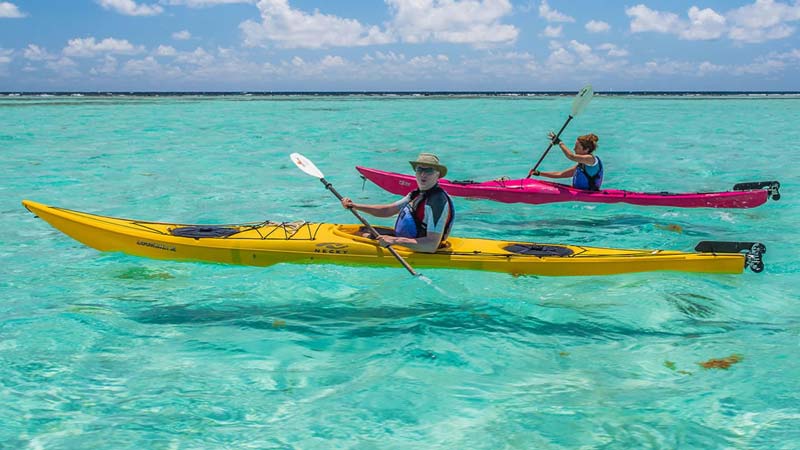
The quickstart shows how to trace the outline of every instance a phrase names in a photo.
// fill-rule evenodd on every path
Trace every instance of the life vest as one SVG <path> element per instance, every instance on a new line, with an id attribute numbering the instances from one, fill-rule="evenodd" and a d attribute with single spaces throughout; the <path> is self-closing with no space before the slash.
<path id="1" fill-rule="evenodd" d="M 395 235 L 400 237 L 417 238 L 427 236 L 427 224 L 425 220 L 425 208 L 428 198 L 439 193 L 446 198 L 449 211 L 447 222 L 445 224 L 441 242 L 444 242 L 448 236 L 455 216 L 455 211 L 451 198 L 437 185 L 426 191 L 414 190 L 410 195 L 409 201 L 399 212 L 395 225 Z"/>
<path id="2" fill-rule="evenodd" d="M 602 162 L 599 157 L 595 156 L 599 168 L 597 172 L 594 176 L 590 176 L 586 170 L 585 164 L 579 162 L 578 166 L 573 175 L 572 182 L 572 187 L 579 189 L 593 191 L 599 191 L 603 180 L 604 171 Z"/>

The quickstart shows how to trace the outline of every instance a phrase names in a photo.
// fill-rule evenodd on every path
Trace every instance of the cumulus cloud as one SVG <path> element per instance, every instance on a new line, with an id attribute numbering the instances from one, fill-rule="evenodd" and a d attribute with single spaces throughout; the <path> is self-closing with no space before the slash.
<path id="1" fill-rule="evenodd" d="M 504 24 L 500 21 L 512 12 L 512 6 L 508 0 L 386 0 L 394 14 L 390 27 L 402 41 L 410 43 L 419 43 L 428 41 L 467 44 L 479 47 L 515 42 L 520 31 L 512 25 Z"/>
<path id="2" fill-rule="evenodd" d="M 543 35 L 546 37 L 553 38 L 560 37 L 562 33 L 562 26 L 549 26 L 549 25 L 544 28 Z"/>
<path id="3" fill-rule="evenodd" d="M 680 18 L 677 14 L 653 10 L 642 4 L 627 8 L 626 13 L 631 19 L 630 26 L 631 32 L 655 32 L 675 35 L 684 40 L 704 40 L 715 39 L 725 36 L 733 40 L 751 43 L 763 42 L 769 40 L 785 38 L 793 34 L 796 29 L 787 23 L 800 20 L 800 1 L 791 5 L 770 0 L 756 0 L 755 2 L 722 14 L 710 8 L 701 9 L 693 5 L 687 12 L 687 19 Z"/>
<path id="4" fill-rule="evenodd" d="M 606 51 L 608 56 L 613 57 L 623 57 L 628 55 L 629 53 L 627 50 L 619 48 L 617 45 L 609 43 L 604 43 L 597 47 L 599 50 Z"/>
<path id="5" fill-rule="evenodd" d="M 725 70 L 725 66 L 717 65 L 707 61 L 703 61 L 698 67 L 698 75 L 703 76 L 713 73 L 718 72 Z"/>
<path id="6" fill-rule="evenodd" d="M 580 66 L 582 71 L 588 71 L 622 73 L 628 62 L 617 58 L 628 55 L 626 51 L 612 44 L 603 44 L 595 48 L 587 44 L 574 40 L 565 43 L 552 40 L 549 45 L 550 51 L 546 66 L 561 71 L 570 67 Z"/>
<path id="7" fill-rule="evenodd" d="M 346 65 L 345 61 L 342 57 L 338 56 L 327 55 L 321 60 L 320 64 L 325 67 L 342 67 Z"/>
<path id="8" fill-rule="evenodd" d="M 114 75 L 117 71 L 118 64 L 116 58 L 110 55 L 106 55 L 100 65 L 89 70 L 92 75 Z"/>
<path id="9" fill-rule="evenodd" d="M 539 16 L 543 18 L 549 22 L 575 22 L 575 19 L 569 16 L 551 8 L 546 0 L 542 0 L 539 7 Z"/>
<path id="10" fill-rule="evenodd" d="M 702 9 L 692 6 L 688 11 L 689 23 L 687 27 L 680 32 L 680 37 L 687 40 L 702 40 L 715 39 L 721 36 L 724 32 L 726 28 L 726 19 L 715 11 L 709 8 Z"/>
<path id="11" fill-rule="evenodd" d="M 199 46 L 193 52 L 181 53 L 177 55 L 176 62 L 190 64 L 200 66 L 205 66 L 209 65 L 214 62 L 215 56 Z"/>
<path id="12" fill-rule="evenodd" d="M 610 25 L 603 21 L 591 20 L 585 24 L 585 29 L 590 32 L 594 33 L 605 32 L 610 30 Z"/>
<path id="13" fill-rule="evenodd" d="M 172 46 L 159 45 L 155 52 L 156 56 L 160 56 L 169 57 L 174 56 L 178 53 L 177 52 Z"/>
<path id="14" fill-rule="evenodd" d="M 122 68 L 122 72 L 128 75 L 158 74 L 162 71 L 162 67 L 155 58 L 151 56 L 148 56 L 142 59 L 133 59 L 126 62 Z"/>
<path id="15" fill-rule="evenodd" d="M 67 56 L 78 57 L 92 57 L 98 54 L 108 53 L 123 54 L 132 54 L 141 53 L 145 49 L 141 46 L 135 46 L 126 40 L 120 40 L 112 38 L 107 38 L 99 42 L 92 36 L 87 38 L 78 38 L 69 40 L 67 46 L 63 50 L 63 54 Z"/>
<path id="16" fill-rule="evenodd" d="M 172 33 L 172 38 L 176 40 L 186 40 L 190 39 L 192 35 L 191 34 L 188 30 L 183 30 L 176 32 Z"/>
<path id="17" fill-rule="evenodd" d="M 45 67 L 63 77 L 76 77 L 80 76 L 80 72 L 78 68 L 78 64 L 68 57 L 60 57 L 60 58 L 46 62 Z"/>
<path id="18" fill-rule="evenodd" d="M 169 5 L 183 6 L 187 6 L 192 8 L 196 8 L 209 7 L 218 5 L 223 4 L 235 4 L 240 3 L 251 4 L 256 3 L 256 0 L 162 0 L 162 3 Z"/>
<path id="19" fill-rule="evenodd" d="M 33 61 L 39 61 L 52 60 L 57 58 L 57 56 L 50 54 L 47 50 L 40 47 L 34 44 L 29 44 L 23 52 L 23 56 L 27 59 Z"/>
<path id="20" fill-rule="evenodd" d="M 514 42 L 519 34 L 517 27 L 501 23 L 502 18 L 513 12 L 509 0 L 386 0 L 393 18 L 383 29 L 377 26 L 363 24 L 356 20 L 323 13 L 319 11 L 307 12 L 292 8 L 287 0 L 260 0 L 257 4 L 262 22 L 246 21 L 240 25 L 246 46 L 266 46 L 270 44 L 285 48 L 312 48 L 349 47 L 386 44 L 399 41 L 410 43 L 441 42 L 471 45 L 477 47 L 483 47 Z"/>
<path id="21" fill-rule="evenodd" d="M 9 64 L 12 60 L 12 58 L 13 50 L 11 50 L 0 48 L 0 65 Z"/>
<path id="22" fill-rule="evenodd" d="M 388 43 L 392 38 L 375 26 L 370 27 L 363 25 L 356 20 L 324 14 L 316 10 L 310 13 L 291 8 L 287 0 L 260 0 L 257 4 L 262 19 L 260 23 L 248 20 L 239 25 L 244 34 L 245 46 L 265 46 L 270 43 L 286 48 L 323 48 L 339 46 L 358 46 Z"/>
<path id="23" fill-rule="evenodd" d="M 15 4 L 8 2 L 0 2 L 0 18 L 21 18 L 26 17 L 26 14 L 22 13 Z"/>
<path id="24" fill-rule="evenodd" d="M 135 16 L 149 16 L 161 14 L 163 12 L 163 8 L 157 4 L 150 5 L 142 4 L 141 5 L 132 0 L 96 0 L 104 9 L 111 10 L 124 15 Z"/>
<path id="25" fill-rule="evenodd" d="M 755 43 L 788 37 L 794 33 L 795 28 L 786 23 L 800 20 L 800 2 L 790 5 L 770 0 L 757 0 L 753 3 L 730 11 L 727 16 L 732 23 L 729 35 L 732 39 L 749 43 Z"/>
<path id="26" fill-rule="evenodd" d="M 631 17 L 630 30 L 635 33 L 642 32 L 649 32 L 670 33 L 679 28 L 680 19 L 676 14 L 652 10 L 643 4 L 638 4 L 625 10 L 626 14 Z"/>

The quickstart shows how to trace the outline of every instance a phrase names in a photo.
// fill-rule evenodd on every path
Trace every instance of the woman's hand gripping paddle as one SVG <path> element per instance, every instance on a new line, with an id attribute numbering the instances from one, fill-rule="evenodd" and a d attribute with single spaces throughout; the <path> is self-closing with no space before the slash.
<path id="1" fill-rule="evenodd" d="M 582 112 L 591 100 L 593 96 L 593 91 L 591 85 L 587 85 L 582 88 L 573 101 L 571 113 L 566 121 L 549 145 L 534 167 L 529 172 L 526 178 L 530 178 L 543 160 L 554 144 L 554 142 L 558 142 L 561 134 L 572 119 Z"/>

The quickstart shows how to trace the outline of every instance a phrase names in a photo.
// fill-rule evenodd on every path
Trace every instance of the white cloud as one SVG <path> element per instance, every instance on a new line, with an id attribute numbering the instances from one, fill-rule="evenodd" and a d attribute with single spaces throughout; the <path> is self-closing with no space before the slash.
<path id="1" fill-rule="evenodd" d="M 765 56 L 759 58 L 751 63 L 742 66 L 738 66 L 733 69 L 733 73 L 740 75 L 765 75 L 782 71 L 789 66 L 797 66 L 800 61 L 800 49 L 794 49 L 790 51 L 782 53 L 773 52 Z"/>
<path id="2" fill-rule="evenodd" d="M 1 48 L 0 49 L 0 65 L 4 65 L 10 63 L 12 60 L 13 50 L 8 50 Z"/>
<path id="3" fill-rule="evenodd" d="M 401 61 L 405 60 L 405 54 L 397 54 L 391 51 L 384 53 L 376 50 L 374 59 L 385 61 Z"/>
<path id="4" fill-rule="evenodd" d="M 154 4 L 153 5 L 139 4 L 132 0 L 96 0 L 102 7 L 108 10 L 112 10 L 123 15 L 138 16 L 148 16 L 161 14 L 164 10 L 160 5 Z"/>
<path id="5" fill-rule="evenodd" d="M 574 64 L 576 59 L 575 56 L 566 49 L 562 47 L 554 48 L 549 56 L 547 64 L 548 66 L 557 65 L 568 66 Z"/>
<path id="6" fill-rule="evenodd" d="M 703 61 L 698 67 L 698 75 L 703 76 L 712 73 L 719 72 L 725 70 L 724 66 L 714 64 L 707 61 Z"/>
<path id="7" fill-rule="evenodd" d="M 794 33 L 795 29 L 785 23 L 800 20 L 800 2 L 790 5 L 769 0 L 756 0 L 753 4 L 744 6 L 730 11 L 727 16 L 733 24 L 728 35 L 732 39 L 749 43 L 755 43 L 788 37 Z"/>
<path id="8" fill-rule="evenodd" d="M 716 39 L 723 35 L 726 28 L 726 19 L 715 11 L 709 8 L 702 9 L 692 6 L 688 11 L 689 23 L 687 27 L 680 32 L 680 38 L 688 40 L 701 40 Z"/>
<path id="9" fill-rule="evenodd" d="M 37 61 L 52 60 L 58 57 L 49 53 L 44 49 L 34 44 L 29 44 L 23 52 L 23 56 L 27 59 L 33 61 Z"/>
<path id="10" fill-rule="evenodd" d="M 590 32 L 594 33 L 605 32 L 610 30 L 610 25 L 603 21 L 591 20 L 585 24 L 585 29 Z"/>
<path id="11" fill-rule="evenodd" d="M 554 38 L 559 37 L 561 36 L 563 27 L 559 25 L 560 26 L 551 26 L 549 25 L 544 28 L 543 34 L 545 37 Z"/>
<path id="12" fill-rule="evenodd" d="M 26 17 L 26 14 L 22 13 L 15 4 L 8 2 L 0 2 L 0 18 L 21 18 Z"/>
<path id="13" fill-rule="evenodd" d="M 597 48 L 600 50 L 606 51 L 608 56 L 613 57 L 623 57 L 629 55 L 628 51 L 620 48 L 614 44 L 609 43 L 605 43 L 598 46 Z"/>
<path id="14" fill-rule="evenodd" d="M 581 71 L 607 72 L 620 73 L 625 72 L 628 63 L 623 60 L 617 59 L 624 51 L 611 44 L 604 44 L 596 48 L 607 55 L 598 54 L 590 45 L 582 43 L 576 40 L 572 40 L 565 44 L 558 41 L 551 41 L 549 45 L 550 51 L 546 66 L 554 70 L 543 76 L 551 76 L 555 73 L 562 73 L 571 68 L 580 66 Z M 616 58 L 609 60 L 606 56 Z"/>
<path id="15" fill-rule="evenodd" d="M 62 57 L 57 60 L 49 61 L 45 63 L 46 68 L 64 77 L 76 77 L 80 75 L 80 72 L 77 67 L 78 65 L 71 59 L 67 57 Z"/>
<path id="16" fill-rule="evenodd" d="M 575 22 L 575 19 L 569 16 L 551 8 L 546 0 L 542 0 L 539 7 L 539 16 L 543 18 L 549 22 Z"/>
<path id="17" fill-rule="evenodd" d="M 483 47 L 500 44 L 513 43 L 519 35 L 519 30 L 514 26 L 501 23 L 502 18 L 510 14 L 513 8 L 508 0 L 386 0 L 394 14 L 391 24 L 392 31 L 397 34 L 402 41 L 410 43 L 419 43 L 429 41 L 472 45 L 478 47 Z"/>
<path id="18" fill-rule="evenodd" d="M 702 9 L 692 6 L 688 11 L 688 20 L 684 20 L 674 13 L 653 10 L 642 4 L 626 9 L 626 14 L 632 18 L 630 28 L 632 32 L 656 32 L 677 35 L 680 39 L 689 40 L 703 40 L 716 39 L 723 35 L 726 27 L 726 21 L 724 17 L 710 8 Z"/>
<path id="19" fill-rule="evenodd" d="M 727 15 L 734 22 L 736 26 L 753 29 L 771 27 L 779 25 L 784 22 L 800 20 L 800 3 L 795 2 L 795 6 L 769 0 L 756 0 L 753 4 L 747 5 L 730 11 Z"/>
<path id="20" fill-rule="evenodd" d="M 339 56 L 335 56 L 327 55 L 321 60 L 320 64 L 325 67 L 331 68 L 334 67 L 342 67 L 346 65 L 345 60 Z"/>
<path id="21" fill-rule="evenodd" d="M 152 74 L 154 75 L 162 72 L 162 66 L 152 56 L 148 56 L 143 59 L 133 59 L 128 61 L 123 65 L 122 72 L 127 75 L 141 75 Z"/>
<path id="22" fill-rule="evenodd" d="M 347 47 L 387 44 L 400 40 L 408 43 L 441 42 L 471 45 L 475 47 L 487 47 L 493 45 L 514 43 L 520 31 L 512 25 L 502 24 L 501 19 L 513 11 L 509 0 L 385 0 L 391 9 L 392 19 L 384 28 L 362 24 L 356 20 L 325 14 L 317 10 L 311 13 L 292 8 L 287 0 L 260 0 L 257 4 L 262 19 L 260 23 L 249 20 L 240 24 L 246 46 L 266 46 L 271 43 L 282 48 L 314 48 Z"/>
<path id="23" fill-rule="evenodd" d="M 263 21 L 259 23 L 248 20 L 239 25 L 245 36 L 245 46 L 264 46 L 272 41 L 281 48 L 323 48 L 341 46 L 359 46 L 388 43 L 392 39 L 376 26 L 368 27 L 363 25 L 356 20 L 342 18 L 321 13 L 317 10 L 310 14 L 290 7 L 287 0 L 260 0 L 257 5 Z"/>
<path id="24" fill-rule="evenodd" d="M 198 47 L 193 52 L 183 53 L 179 54 L 176 58 L 176 61 L 180 63 L 185 63 L 200 66 L 208 66 L 214 62 L 214 56 L 202 48 Z"/>
<path id="25" fill-rule="evenodd" d="M 116 58 L 110 55 L 106 55 L 101 65 L 97 67 L 90 69 L 90 73 L 93 75 L 112 75 L 116 73 L 118 65 Z"/>
<path id="26" fill-rule="evenodd" d="M 169 5 L 182 6 L 186 6 L 194 8 L 209 7 L 218 5 L 223 4 L 235 4 L 240 3 L 251 4 L 256 3 L 256 0 L 162 0 L 162 3 Z"/>
<path id="27" fill-rule="evenodd" d="M 676 14 L 670 13 L 666 13 L 653 10 L 642 4 L 640 4 L 625 10 L 626 14 L 632 18 L 630 25 L 630 30 L 635 33 L 640 32 L 651 32 L 670 33 L 679 28 L 680 20 Z"/>
<path id="28" fill-rule="evenodd" d="M 192 35 L 191 34 L 188 30 L 183 30 L 176 32 L 172 33 L 172 38 L 176 40 L 186 40 L 190 39 Z"/>
<path id="29" fill-rule="evenodd" d="M 626 13 L 631 19 L 630 28 L 632 32 L 653 32 L 673 34 L 684 40 L 703 40 L 716 39 L 726 35 L 732 40 L 750 43 L 755 43 L 784 38 L 793 34 L 796 29 L 787 23 L 800 20 L 800 1 L 796 1 L 793 5 L 777 2 L 773 0 L 755 0 L 755 2 L 722 14 L 710 8 L 701 9 L 695 6 L 689 8 L 686 21 L 673 13 L 653 10 L 642 4 L 626 9 Z"/>
<path id="30" fill-rule="evenodd" d="M 120 40 L 112 38 L 107 38 L 97 43 L 94 37 L 80 38 L 68 40 L 68 46 L 63 49 L 63 54 L 67 56 L 80 57 L 92 57 L 101 53 L 134 54 L 144 51 L 142 46 L 136 47 L 126 40 Z"/>
<path id="31" fill-rule="evenodd" d="M 162 56 L 167 57 L 174 56 L 178 53 L 177 52 L 172 46 L 159 45 L 155 52 L 156 57 L 157 56 Z"/>

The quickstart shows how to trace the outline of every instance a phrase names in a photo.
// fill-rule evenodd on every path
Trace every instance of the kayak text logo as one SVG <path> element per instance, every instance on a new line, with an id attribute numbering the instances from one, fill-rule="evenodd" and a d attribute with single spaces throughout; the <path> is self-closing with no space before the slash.
<path id="1" fill-rule="evenodd" d="M 328 243 L 321 243 L 317 244 L 314 250 L 315 253 L 338 254 L 348 254 L 348 244 Z"/>
<path id="2" fill-rule="evenodd" d="M 141 240 L 137 241 L 137 245 L 155 248 L 157 249 L 175 252 L 176 250 L 177 249 L 173 246 L 169 246 L 164 244 L 149 242 Z"/>
<path id="3" fill-rule="evenodd" d="M 411 186 L 411 183 L 407 181 L 403 180 L 398 180 L 398 184 L 402 186 L 408 187 Z"/>

